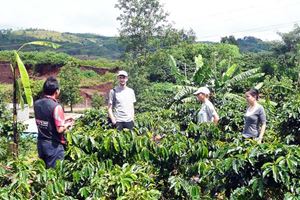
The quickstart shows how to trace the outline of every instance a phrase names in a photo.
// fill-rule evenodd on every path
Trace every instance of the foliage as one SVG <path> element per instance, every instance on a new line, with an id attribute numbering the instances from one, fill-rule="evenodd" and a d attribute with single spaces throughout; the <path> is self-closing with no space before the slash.
<path id="1" fill-rule="evenodd" d="M 148 79 L 147 67 L 145 65 L 141 65 L 141 63 L 145 63 L 145 59 L 142 57 L 140 57 L 136 59 L 128 59 L 127 62 L 127 67 L 124 69 L 128 72 L 129 76 L 128 79 L 129 79 L 127 83 L 129 87 L 133 88 L 137 96 L 143 91 L 150 85 L 150 83 Z"/>
<path id="2" fill-rule="evenodd" d="M 299 137 L 300 125 L 300 98 L 299 93 L 295 93 L 297 94 L 290 95 L 288 101 L 284 102 L 279 112 L 280 113 L 279 117 L 278 117 L 281 123 L 280 124 L 280 136 L 287 139 L 287 142 L 295 143 L 296 144 L 300 144 L 300 135 Z M 286 137 L 290 136 L 291 138 Z"/>
<path id="3" fill-rule="evenodd" d="M 5 103 L 3 100 L 3 95 L 4 94 L 0 93 L 0 135 L 1 137 L 4 136 L 12 135 L 12 115 L 10 111 L 7 107 L 6 101 Z"/>
<path id="4" fill-rule="evenodd" d="M 102 107 L 103 108 L 97 109 L 92 109 L 85 111 L 83 116 L 76 121 L 76 126 L 88 129 L 93 129 L 97 127 L 102 127 L 105 129 L 109 127 L 110 127 L 110 125 L 107 120 L 108 114 L 107 115 L 107 110 Z"/>
<path id="5" fill-rule="evenodd" d="M 92 100 L 91 104 L 92 108 L 98 109 L 105 105 L 105 98 L 103 96 L 96 93 L 94 95 L 93 93 Z"/>
<path id="6" fill-rule="evenodd" d="M 155 83 L 153 84 L 152 84 L 141 92 L 138 96 L 137 101 L 135 105 L 137 112 L 158 111 L 162 109 L 167 106 L 175 94 L 176 88 L 175 90 L 175 86 L 169 83 Z"/>
<path id="7" fill-rule="evenodd" d="M 236 46 L 225 44 L 195 44 L 183 43 L 174 48 L 153 52 L 153 57 L 142 56 L 128 62 L 125 69 L 129 71 L 129 83 L 135 85 L 138 96 L 134 131 L 126 130 L 119 132 L 111 127 L 107 120 L 107 110 L 103 108 L 88 110 L 79 118 L 71 131 L 67 133 L 68 147 L 64 161 L 59 161 L 55 169 L 46 169 L 42 160 L 36 160 L 32 148 L 34 140 L 26 140 L 20 145 L 29 152 L 25 154 L 18 160 L 11 161 L 5 153 L 6 134 L 0 136 L 0 195 L 2 199 L 234 199 L 299 199 L 300 191 L 299 109 L 300 105 L 299 86 L 296 78 L 298 65 L 298 52 L 289 51 L 284 53 L 292 53 L 296 60 L 291 60 L 291 71 L 281 71 L 288 65 L 282 65 L 282 55 L 266 53 L 241 55 Z M 259 103 L 264 106 L 267 116 L 267 128 L 261 145 L 255 140 L 242 138 L 241 132 L 243 127 L 243 116 L 247 106 L 244 94 L 245 90 L 255 86 L 260 89 Z M 195 124 L 195 116 L 200 106 L 195 97 L 189 96 L 196 87 L 205 84 L 210 84 L 212 93 L 210 97 L 220 117 L 219 124 L 207 123 Z M 155 74 L 155 67 L 162 65 L 163 69 L 156 73 L 164 76 L 162 80 L 173 78 L 182 85 L 174 85 L 166 82 L 158 83 L 148 83 L 148 73 Z M 4 109 L 0 106 L 0 127 L 9 130 Z M 182 82 L 173 74 L 175 67 L 185 78 Z M 91 73 L 82 73 L 81 77 L 97 77 Z M 167 105 L 173 97 L 176 101 L 171 106 Z M 171 66 L 166 66 L 169 59 Z M 266 76 L 261 75 L 260 71 L 264 72 Z M 179 90 L 185 87 L 185 91 Z"/>
<path id="8" fill-rule="evenodd" d="M 80 97 L 80 92 L 79 88 L 80 80 L 80 74 L 78 64 L 75 62 L 69 62 L 62 68 L 58 76 L 60 81 L 60 87 L 61 91 L 60 98 L 61 102 L 71 106 L 71 113 L 72 111 L 73 105 L 77 103 L 81 100 Z"/>
<path id="9" fill-rule="evenodd" d="M 145 114 L 137 118 L 137 126 L 134 132 L 127 131 L 119 132 L 112 129 L 102 129 L 107 115 L 105 111 L 91 110 L 80 119 L 72 131 L 67 134 L 69 146 L 65 161 L 58 163 L 56 168 L 47 170 L 41 160 L 33 161 L 28 165 L 22 160 L 10 162 L 0 171 L 1 196 L 5 198 L 9 195 L 14 198 L 80 198 L 137 199 L 204 199 L 225 198 L 238 199 L 247 197 L 253 199 L 277 198 L 282 199 L 286 196 L 295 197 L 299 195 L 299 167 L 300 155 L 299 148 L 293 145 L 287 145 L 275 142 L 266 143 L 259 145 L 253 140 L 243 140 L 235 133 L 227 134 L 211 124 L 198 125 L 190 123 L 185 131 L 180 132 L 176 120 L 181 118 L 176 118 L 172 111 L 167 111 Z M 160 134 L 161 138 L 155 137 Z"/>
<path id="10" fill-rule="evenodd" d="M 12 113 L 10 109 L 8 109 L 7 104 L 7 102 L 5 102 L 3 97 L 3 93 L 0 92 L 0 160 L 4 161 L 11 156 L 11 152 L 8 152 L 8 145 L 12 139 L 13 135 L 13 128 Z M 17 129 L 18 133 L 21 133 L 25 128 L 25 127 L 22 123 L 18 122 L 17 125 Z M 1 168 L 1 164 L 0 166 Z"/>
<path id="11" fill-rule="evenodd" d="M 262 41 L 261 39 L 250 36 L 245 36 L 247 37 L 237 39 L 236 42 L 236 43 L 239 47 L 242 53 L 252 52 L 256 53 L 270 51 L 272 47 L 271 43 L 269 42 Z"/>
<path id="12" fill-rule="evenodd" d="M 162 6 L 158 0 L 136 0 L 134 1 L 118 0 L 118 3 L 114 6 L 121 11 L 121 13 L 117 20 L 120 21 L 121 28 L 120 29 L 120 37 L 122 41 L 126 43 L 126 51 L 131 52 L 134 58 L 144 55 L 154 47 L 151 44 L 151 40 L 153 40 L 155 36 L 159 36 L 162 32 L 166 23 L 166 19 L 167 15 L 164 10 Z"/>
<path id="13" fill-rule="evenodd" d="M 6 50 L 11 50 L 17 46 L 21 46 L 21 44 L 35 40 L 41 40 L 53 42 L 61 44 L 62 46 L 59 51 L 70 55 L 78 56 L 90 59 L 94 59 L 100 57 L 110 59 L 119 59 L 122 55 L 124 51 L 124 45 L 118 42 L 118 38 L 114 37 L 109 37 L 93 34 L 66 33 L 64 33 L 39 29 L 12 30 L 5 30 L 1 29 L 0 32 L 0 43 L 3 45 L 0 48 L 1 51 Z M 27 48 L 29 52 L 30 51 L 41 51 L 46 50 L 41 48 L 34 46 Z"/>
<path id="14" fill-rule="evenodd" d="M 82 66 L 89 66 L 98 67 L 111 68 L 121 68 L 125 65 L 124 64 L 122 61 L 118 60 L 112 60 L 104 58 L 90 59 L 81 59 L 83 58 L 78 57 L 81 58 L 77 60 L 78 63 Z"/>
<path id="15" fill-rule="evenodd" d="M 87 78 L 85 79 L 96 78 L 97 77 L 98 79 L 98 75 L 95 71 L 91 70 L 83 70 L 85 71 L 80 71 L 81 80 L 82 79 Z"/>
<path id="16" fill-rule="evenodd" d="M 12 96 L 13 91 L 12 93 L 12 91 L 13 89 L 11 85 L 4 84 L 0 84 L 0 95 L 1 99 L 0 97 L 1 100 L 0 100 L 3 104 L 3 102 L 9 103 L 7 102 L 11 102 Z"/>
<path id="17" fill-rule="evenodd" d="M 32 98 L 33 96 L 34 101 L 42 97 L 43 92 L 43 88 L 44 80 L 32 80 L 31 78 L 30 83 L 32 94 Z"/>
<path id="18" fill-rule="evenodd" d="M 226 37 L 228 36 L 224 37 L 222 37 L 220 42 L 223 43 L 235 45 L 238 45 L 237 41 L 233 35 L 229 35 L 231 36 Z"/>
<path id="19" fill-rule="evenodd" d="M 148 79 L 152 82 L 167 82 L 174 83 L 181 80 L 178 77 L 181 75 L 177 66 L 172 63 L 172 59 L 174 60 L 173 56 L 169 56 L 167 52 L 162 50 L 159 50 L 149 56 L 146 62 L 148 72 L 149 76 Z"/>

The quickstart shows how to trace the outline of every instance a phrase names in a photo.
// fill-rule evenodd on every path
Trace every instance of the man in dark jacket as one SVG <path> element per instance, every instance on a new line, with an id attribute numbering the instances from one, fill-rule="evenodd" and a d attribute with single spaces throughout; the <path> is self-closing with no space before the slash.
<path id="1" fill-rule="evenodd" d="M 38 137 L 37 142 L 38 154 L 41 159 L 45 162 L 47 168 L 51 167 L 55 167 L 56 160 L 60 160 L 64 158 L 64 145 L 66 145 L 66 140 L 64 136 L 64 132 L 71 126 L 73 125 L 74 121 L 72 118 L 65 119 L 64 112 L 61 106 L 57 100 L 59 96 L 60 92 L 58 81 L 53 77 L 49 77 L 45 82 L 43 86 L 44 97 L 34 102 L 34 107 L 35 117 L 38 130 Z"/>

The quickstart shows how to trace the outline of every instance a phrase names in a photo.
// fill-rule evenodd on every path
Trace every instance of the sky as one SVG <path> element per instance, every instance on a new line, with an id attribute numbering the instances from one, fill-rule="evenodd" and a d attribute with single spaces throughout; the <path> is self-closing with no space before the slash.
<path id="1" fill-rule="evenodd" d="M 165 11 L 169 13 L 168 20 L 175 27 L 179 29 L 183 28 L 187 30 L 191 29 L 196 33 L 197 41 L 220 41 L 221 37 L 233 35 L 237 38 L 242 38 L 246 36 L 252 36 L 260 38 L 267 41 L 280 39 L 278 32 L 288 32 L 293 30 L 295 23 L 300 24 L 300 0 L 196 0 L 160 0 Z M 115 6 L 118 0 L 14 0 L 1 0 L 0 25 L 0 29 L 16 29 L 37 28 L 62 32 L 85 33 L 92 33 L 107 36 L 118 36 L 119 22 L 115 19 L 119 16 L 120 12 Z"/>

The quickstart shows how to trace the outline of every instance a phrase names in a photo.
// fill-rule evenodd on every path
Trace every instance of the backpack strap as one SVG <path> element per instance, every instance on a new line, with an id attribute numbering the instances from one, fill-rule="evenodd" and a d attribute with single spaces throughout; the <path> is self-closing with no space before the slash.
<path id="1" fill-rule="evenodd" d="M 113 109 L 116 105 L 116 91 L 114 87 L 113 90 L 113 94 L 112 105 Z"/>

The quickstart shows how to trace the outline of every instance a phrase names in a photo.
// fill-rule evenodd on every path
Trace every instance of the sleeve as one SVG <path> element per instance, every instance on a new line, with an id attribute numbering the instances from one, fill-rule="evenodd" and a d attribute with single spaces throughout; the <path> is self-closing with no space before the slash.
<path id="1" fill-rule="evenodd" d="M 64 126 L 65 121 L 64 112 L 61 106 L 62 105 L 57 105 L 54 110 L 53 116 L 56 127 L 59 127 Z"/>
<path id="2" fill-rule="evenodd" d="M 133 89 L 132 92 L 133 97 L 132 97 L 133 99 L 133 103 L 137 102 L 136 101 L 136 99 L 135 94 Z"/>
<path id="3" fill-rule="evenodd" d="M 112 88 L 109 93 L 108 101 L 109 102 L 107 103 L 112 105 L 113 103 L 113 94 L 114 92 Z"/>
<path id="4" fill-rule="evenodd" d="M 259 114 L 259 118 L 262 124 L 266 123 L 267 119 L 266 121 L 266 116 L 265 111 L 263 107 L 261 107 L 260 110 Z"/>
<path id="5" fill-rule="evenodd" d="M 208 103 L 210 104 L 207 104 L 207 108 L 210 116 L 215 116 L 217 113 L 212 103 Z"/>

